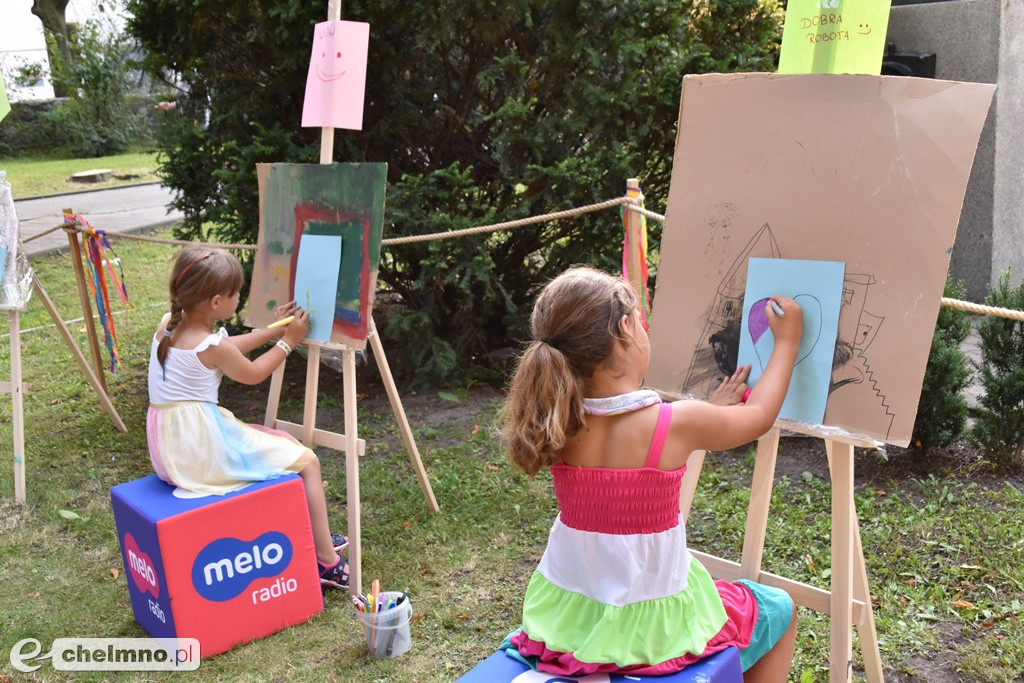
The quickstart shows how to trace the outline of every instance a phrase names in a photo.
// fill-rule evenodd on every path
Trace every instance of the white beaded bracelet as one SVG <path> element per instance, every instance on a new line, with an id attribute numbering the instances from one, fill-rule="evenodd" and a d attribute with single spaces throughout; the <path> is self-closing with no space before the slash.
<path id="1" fill-rule="evenodd" d="M 285 353 L 287 357 L 292 351 L 292 347 L 287 344 L 282 338 L 276 342 L 275 346 L 282 349 Z"/>

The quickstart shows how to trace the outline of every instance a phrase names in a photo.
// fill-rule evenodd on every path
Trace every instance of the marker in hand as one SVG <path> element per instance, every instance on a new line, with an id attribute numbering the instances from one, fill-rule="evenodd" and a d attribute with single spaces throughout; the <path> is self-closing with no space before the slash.
<path id="1" fill-rule="evenodd" d="M 267 326 L 268 329 L 274 328 L 286 325 L 290 323 L 295 319 L 295 315 L 291 315 L 276 321 L 272 323 Z"/>
<path id="2" fill-rule="evenodd" d="M 773 299 L 769 299 L 770 304 L 774 311 L 777 316 L 781 318 L 785 315 L 783 310 Z"/>

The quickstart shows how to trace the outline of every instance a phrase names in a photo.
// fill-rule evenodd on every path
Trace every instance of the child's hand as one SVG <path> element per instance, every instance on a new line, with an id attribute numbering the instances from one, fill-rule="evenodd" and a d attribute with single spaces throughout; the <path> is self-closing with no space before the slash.
<path id="1" fill-rule="evenodd" d="M 798 346 L 801 340 L 803 328 L 802 319 L 802 311 L 799 305 L 791 298 L 780 295 L 773 295 L 765 305 L 766 316 L 776 344 L 790 342 Z M 773 300 L 783 312 L 782 316 L 777 314 L 772 304 Z"/>
<path id="2" fill-rule="evenodd" d="M 274 319 L 279 320 L 295 313 L 299 307 L 295 300 L 292 300 L 284 304 L 279 305 L 274 308 Z"/>
<path id="3" fill-rule="evenodd" d="M 287 325 L 284 336 L 284 341 L 293 347 L 305 338 L 309 328 L 309 313 L 297 307 L 292 311 L 295 317 L 293 321 Z"/>
<path id="4" fill-rule="evenodd" d="M 730 406 L 743 402 L 743 397 L 749 389 L 746 381 L 752 367 L 748 364 L 740 367 L 730 376 L 725 377 L 708 399 L 709 403 L 722 406 Z"/>

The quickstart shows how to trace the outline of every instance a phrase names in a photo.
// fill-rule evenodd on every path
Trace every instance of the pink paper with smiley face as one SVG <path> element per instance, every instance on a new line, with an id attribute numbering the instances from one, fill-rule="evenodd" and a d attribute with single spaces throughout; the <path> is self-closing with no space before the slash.
<path id="1" fill-rule="evenodd" d="M 362 124 L 369 32 L 369 23 L 342 21 L 328 21 L 316 25 L 315 29 L 303 107 L 302 127 L 329 127 L 361 130 Z"/>

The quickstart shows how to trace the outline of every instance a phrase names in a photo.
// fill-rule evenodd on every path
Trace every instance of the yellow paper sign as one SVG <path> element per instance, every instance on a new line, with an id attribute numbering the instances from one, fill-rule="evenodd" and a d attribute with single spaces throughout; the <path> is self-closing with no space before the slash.
<path id="1" fill-rule="evenodd" d="M 787 6 L 778 72 L 788 74 L 827 73 L 880 74 L 891 0 L 790 0 Z"/>

